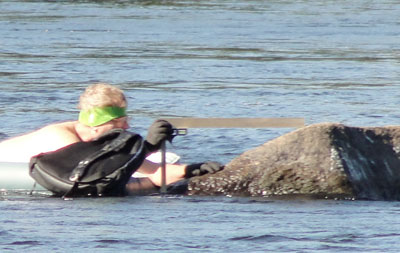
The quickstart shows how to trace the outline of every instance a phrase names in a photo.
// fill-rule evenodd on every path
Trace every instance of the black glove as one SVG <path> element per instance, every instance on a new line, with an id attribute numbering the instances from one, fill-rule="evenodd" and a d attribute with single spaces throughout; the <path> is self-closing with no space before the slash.
<path id="1" fill-rule="evenodd" d="M 173 126 L 167 121 L 163 120 L 157 120 L 149 127 L 147 136 L 145 142 L 146 148 L 149 153 L 159 150 L 163 141 L 169 141 L 171 142 L 174 136 Z"/>
<path id="2" fill-rule="evenodd" d="M 194 176 L 200 176 L 209 173 L 215 173 L 223 169 L 224 167 L 223 165 L 217 162 L 211 161 L 207 161 L 209 162 L 195 164 L 191 164 L 186 166 L 185 171 L 185 178 L 190 178 Z"/>

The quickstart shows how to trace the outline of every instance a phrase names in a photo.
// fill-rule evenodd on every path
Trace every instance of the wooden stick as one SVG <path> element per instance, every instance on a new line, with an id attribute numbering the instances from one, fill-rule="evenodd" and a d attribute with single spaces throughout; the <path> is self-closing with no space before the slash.
<path id="1" fill-rule="evenodd" d="M 194 118 L 190 117 L 186 118 L 162 118 L 169 122 L 176 128 L 297 128 L 305 126 L 305 122 L 304 118 Z"/>

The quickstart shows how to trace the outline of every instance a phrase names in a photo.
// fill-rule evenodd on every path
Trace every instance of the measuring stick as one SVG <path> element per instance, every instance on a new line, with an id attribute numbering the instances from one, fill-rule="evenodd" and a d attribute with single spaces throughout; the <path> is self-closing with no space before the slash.
<path id="1" fill-rule="evenodd" d="M 305 122 L 304 118 L 195 118 L 190 117 L 186 118 L 162 118 L 169 122 L 176 128 L 297 128 L 305 126 Z"/>
<path id="2" fill-rule="evenodd" d="M 161 188 L 160 190 L 161 194 L 165 194 L 167 193 L 166 178 L 166 141 L 163 141 L 161 145 L 161 181 Z"/>

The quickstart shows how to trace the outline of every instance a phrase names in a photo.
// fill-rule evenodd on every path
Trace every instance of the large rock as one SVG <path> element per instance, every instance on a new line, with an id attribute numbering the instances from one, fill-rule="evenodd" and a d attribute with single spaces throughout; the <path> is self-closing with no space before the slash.
<path id="1" fill-rule="evenodd" d="M 367 128 L 349 127 L 340 124 L 324 123 L 307 126 L 279 137 L 244 153 L 227 164 L 224 170 L 218 173 L 190 179 L 188 183 L 188 194 L 193 195 L 261 196 L 275 196 L 279 195 L 292 196 L 300 196 L 333 197 L 382 200 L 400 200 L 400 127 L 371 127 Z"/>

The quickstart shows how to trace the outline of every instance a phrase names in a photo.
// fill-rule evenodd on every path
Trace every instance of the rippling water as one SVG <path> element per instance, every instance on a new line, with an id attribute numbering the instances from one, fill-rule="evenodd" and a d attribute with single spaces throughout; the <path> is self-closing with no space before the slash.
<path id="1" fill-rule="evenodd" d="M 129 100 L 132 130 L 143 134 L 153 119 L 169 116 L 215 117 L 305 117 L 307 124 L 329 121 L 358 126 L 399 125 L 400 27 L 397 18 L 400 6 L 396 1 L 324 1 L 320 0 L 300 1 L 162 1 L 32 1 L 0 1 L 0 8 L 0 138 L 14 136 L 52 122 L 77 118 L 77 97 L 88 84 L 100 81 L 120 85 L 126 92 Z M 0 247 L 2 251 L 78 251 L 125 251 L 164 250 L 179 252 L 196 250 L 208 252 L 241 251 L 261 252 L 270 251 L 321 251 L 398 252 L 399 227 L 397 216 L 400 210 L 397 202 L 289 200 L 183 197 L 179 196 L 76 200 L 68 202 L 40 195 L 29 196 L 25 193 L 2 192 L 0 196 Z M 293 129 L 190 129 L 187 136 L 177 138 L 169 149 L 181 155 L 183 163 L 213 160 L 226 162 L 245 151 Z"/>
<path id="2" fill-rule="evenodd" d="M 398 244 L 400 223 L 396 217 L 400 209 L 400 204 L 392 202 L 336 201 L 298 200 L 276 200 L 237 198 L 162 197 L 79 199 L 69 201 L 53 198 L 31 198 L 15 195 L 9 198 L 3 196 L 0 206 L 1 221 L 0 242 L 2 251 L 68 252 L 72 249 L 77 252 L 98 251 L 112 252 L 119 251 L 126 252 L 149 251 L 186 252 L 193 251 L 216 252 L 349 252 L 395 252 L 399 250 Z"/>

